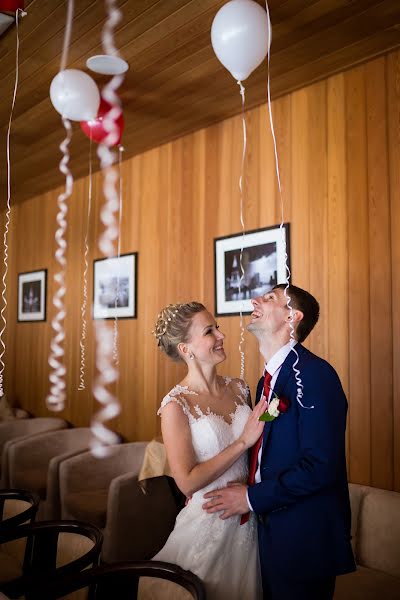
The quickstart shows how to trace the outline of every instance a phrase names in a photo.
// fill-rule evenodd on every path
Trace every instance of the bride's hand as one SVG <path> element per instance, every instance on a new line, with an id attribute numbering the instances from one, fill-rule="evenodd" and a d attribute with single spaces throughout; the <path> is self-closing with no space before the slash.
<path id="1" fill-rule="evenodd" d="M 259 421 L 259 417 L 266 411 L 267 407 L 267 402 L 263 399 L 258 402 L 258 403 L 253 410 L 247 421 L 242 434 L 239 439 L 244 442 L 247 449 L 254 445 L 261 435 L 263 431 L 264 426 L 264 422 Z"/>

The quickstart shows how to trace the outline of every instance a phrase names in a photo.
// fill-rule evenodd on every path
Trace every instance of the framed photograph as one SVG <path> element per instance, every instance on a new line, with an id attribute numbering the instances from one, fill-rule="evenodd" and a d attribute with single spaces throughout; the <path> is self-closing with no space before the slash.
<path id="1" fill-rule="evenodd" d="M 285 256 L 285 249 L 288 256 L 288 263 L 289 269 L 289 224 L 284 224 L 282 231 L 279 225 L 257 230 L 246 232 L 244 239 L 241 233 L 215 239 L 215 312 L 217 316 L 230 315 L 245 314 L 250 314 L 253 310 L 251 299 L 267 292 L 278 283 L 284 283 L 286 279 Z M 240 284 L 241 275 L 240 254 L 243 243 L 242 265 L 244 272 L 243 278 Z"/>
<path id="2" fill-rule="evenodd" d="M 18 274 L 18 313 L 17 318 L 18 322 L 46 321 L 46 298 L 47 276 L 47 269 L 36 271 Z"/>
<path id="3" fill-rule="evenodd" d="M 137 253 L 133 253 L 111 258 L 94 260 L 93 314 L 93 319 L 99 319 L 126 318 L 136 318 L 137 314 Z"/>

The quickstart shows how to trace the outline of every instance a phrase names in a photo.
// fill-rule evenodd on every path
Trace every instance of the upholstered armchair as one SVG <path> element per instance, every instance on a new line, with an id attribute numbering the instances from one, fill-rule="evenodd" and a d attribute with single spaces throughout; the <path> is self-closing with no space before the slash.
<path id="1" fill-rule="evenodd" d="M 53 431 L 67 428 L 68 424 L 65 420 L 58 418 L 37 417 L 33 418 L 14 420 L 0 423 L 0 433 L 1 479 L 0 487 L 9 487 L 8 454 L 10 447 L 14 444 L 16 440 L 39 434 L 48 431 Z"/>
<path id="2" fill-rule="evenodd" d="M 38 519 L 59 519 L 61 515 L 59 475 L 60 464 L 66 459 L 88 450 L 92 438 L 92 434 L 89 428 L 72 428 L 40 434 L 16 441 L 9 449 L 9 479 L 11 487 L 32 490 L 39 494 L 41 501 L 38 515 Z"/>
<path id="3" fill-rule="evenodd" d="M 178 509 L 178 503 L 174 495 L 174 483 L 169 478 L 159 477 L 147 480 L 144 485 L 138 483 L 138 477 L 143 461 L 147 442 L 137 442 L 113 446 L 111 456 L 100 459 L 93 457 L 89 451 L 64 461 L 60 467 L 60 485 L 62 512 L 62 518 L 84 520 L 92 523 L 104 530 L 102 561 L 111 562 L 122 560 L 140 560 L 150 558 L 161 548 L 173 527 Z"/>

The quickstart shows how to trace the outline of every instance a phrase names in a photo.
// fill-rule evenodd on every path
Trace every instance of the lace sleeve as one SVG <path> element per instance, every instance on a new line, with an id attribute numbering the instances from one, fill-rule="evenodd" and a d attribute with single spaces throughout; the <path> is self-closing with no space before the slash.
<path id="1" fill-rule="evenodd" d="M 179 389 L 179 386 L 174 387 L 163 399 L 157 413 L 158 417 L 162 415 L 163 408 L 169 404 L 170 402 L 174 402 L 178 404 L 182 409 L 184 413 L 188 418 L 190 422 L 193 418 L 193 417 L 190 411 L 190 408 L 187 402 L 181 395 L 181 389 Z"/>
<path id="2" fill-rule="evenodd" d="M 238 396 L 242 402 L 243 404 L 247 404 L 248 406 L 252 407 L 250 390 L 248 385 L 245 381 L 240 379 L 236 379 L 235 382 L 237 386 L 239 392 Z"/>

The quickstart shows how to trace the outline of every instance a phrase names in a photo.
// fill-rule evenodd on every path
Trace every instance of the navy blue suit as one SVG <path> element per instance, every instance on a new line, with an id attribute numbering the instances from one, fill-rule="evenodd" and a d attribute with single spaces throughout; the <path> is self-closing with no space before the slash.
<path id="1" fill-rule="evenodd" d="M 292 366 L 296 358 L 292 350 L 282 365 L 274 389 L 278 396 L 287 398 L 291 402 L 288 411 L 279 415 L 275 420 L 265 424 L 261 465 L 261 482 L 248 488 L 249 500 L 258 517 L 259 543 L 261 564 L 264 587 L 270 582 L 282 580 L 307 581 L 332 577 L 356 570 L 350 542 L 350 527 L 351 519 L 345 457 L 345 436 L 347 401 L 339 379 L 332 366 L 297 343 L 296 348 L 299 355 L 298 367 L 304 388 L 303 404 L 314 409 L 303 409 L 296 400 L 296 383 Z M 256 399 L 260 399 L 263 382 L 262 378 L 258 385 Z"/>

